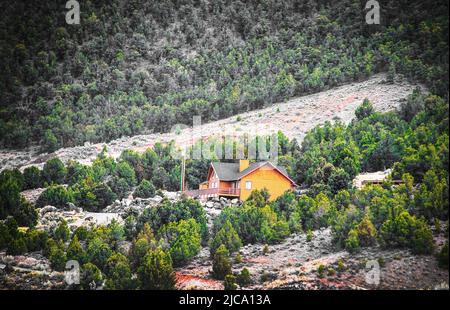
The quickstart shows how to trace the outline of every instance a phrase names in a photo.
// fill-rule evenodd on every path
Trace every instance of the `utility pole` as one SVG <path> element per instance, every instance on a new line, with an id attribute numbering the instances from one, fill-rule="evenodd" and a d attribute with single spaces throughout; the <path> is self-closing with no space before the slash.
<path id="1" fill-rule="evenodd" d="M 185 154 L 182 155 L 181 172 L 181 178 L 180 191 L 183 192 L 184 192 L 185 188 L 185 173 L 186 167 L 185 158 Z"/>

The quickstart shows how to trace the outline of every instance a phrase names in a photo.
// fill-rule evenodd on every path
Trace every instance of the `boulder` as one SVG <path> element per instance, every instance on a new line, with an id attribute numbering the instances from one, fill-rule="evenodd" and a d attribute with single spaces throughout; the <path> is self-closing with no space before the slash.
<path id="1" fill-rule="evenodd" d="M 41 208 L 39 212 L 41 217 L 47 213 L 50 212 L 56 212 L 58 209 L 56 207 L 52 206 L 46 206 L 42 208 Z"/>
<path id="2" fill-rule="evenodd" d="M 180 197 L 179 196 L 178 192 L 175 192 L 163 191 L 164 196 L 168 198 L 170 200 L 176 200 Z"/>
<path id="3" fill-rule="evenodd" d="M 68 210 L 73 211 L 77 212 L 75 213 L 79 213 L 83 212 L 83 209 L 80 207 L 78 207 L 74 204 L 70 202 L 69 202 L 67 206 Z"/>
<path id="4" fill-rule="evenodd" d="M 164 199 L 160 196 L 156 195 L 153 197 L 148 199 L 150 203 L 151 202 L 157 204 L 161 202 Z"/>

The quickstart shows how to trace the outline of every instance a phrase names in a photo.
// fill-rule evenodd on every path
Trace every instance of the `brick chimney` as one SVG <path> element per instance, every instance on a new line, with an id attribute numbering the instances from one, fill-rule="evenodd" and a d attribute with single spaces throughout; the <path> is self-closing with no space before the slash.
<path id="1" fill-rule="evenodd" d="M 243 159 L 239 160 L 239 172 L 241 172 L 246 169 L 248 168 L 249 164 L 249 160 L 241 160 Z"/>

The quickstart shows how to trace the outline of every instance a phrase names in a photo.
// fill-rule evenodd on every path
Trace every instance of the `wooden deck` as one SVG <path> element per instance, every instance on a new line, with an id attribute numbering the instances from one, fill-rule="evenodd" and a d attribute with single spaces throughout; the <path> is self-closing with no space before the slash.
<path id="1" fill-rule="evenodd" d="M 205 199 L 214 197 L 218 197 L 222 196 L 227 197 L 239 197 L 240 195 L 240 189 L 234 188 L 207 188 L 209 189 L 189 190 L 184 192 L 185 195 L 196 198 Z"/>

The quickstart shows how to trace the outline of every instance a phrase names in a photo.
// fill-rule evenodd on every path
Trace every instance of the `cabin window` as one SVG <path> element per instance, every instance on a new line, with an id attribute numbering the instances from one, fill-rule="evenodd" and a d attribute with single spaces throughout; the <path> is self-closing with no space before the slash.
<path id="1" fill-rule="evenodd" d="M 245 184 L 245 188 L 249 190 L 252 188 L 252 182 L 250 181 L 246 181 Z"/>

